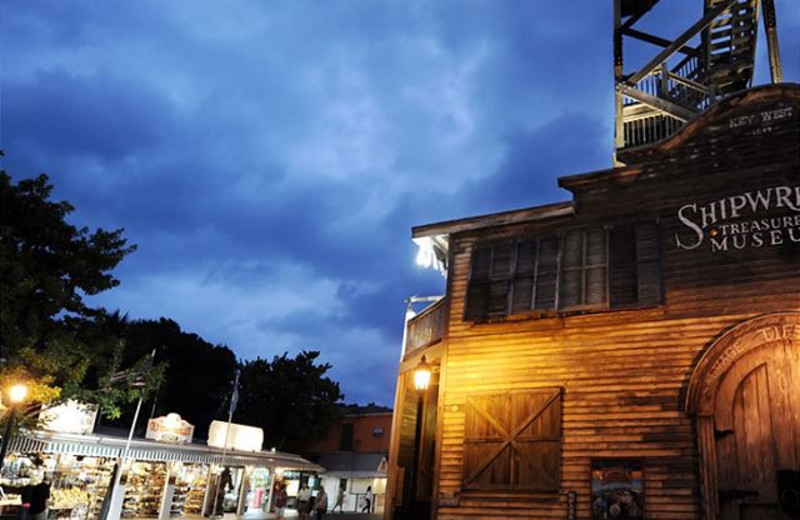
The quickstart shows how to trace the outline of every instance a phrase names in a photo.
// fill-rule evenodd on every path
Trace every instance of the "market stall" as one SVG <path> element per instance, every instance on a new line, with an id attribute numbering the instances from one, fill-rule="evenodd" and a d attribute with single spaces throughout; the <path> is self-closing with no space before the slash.
<path id="1" fill-rule="evenodd" d="M 220 479 L 225 467 L 231 468 L 231 486 L 226 486 L 223 506 L 226 511 L 243 512 L 255 497 L 254 490 L 262 486 L 270 471 L 278 469 L 300 470 L 309 473 L 323 471 L 321 467 L 293 454 L 269 451 L 245 451 L 195 444 L 169 444 L 150 440 L 134 439 L 127 453 L 120 481 L 123 494 L 116 518 L 157 518 L 164 520 L 172 516 L 207 516 L 211 514 L 215 489 L 212 485 Z M 52 480 L 53 508 L 58 517 L 70 517 L 74 520 L 97 520 L 107 495 L 115 464 L 119 462 L 125 449 L 126 438 L 98 435 L 84 435 L 37 431 L 12 439 L 0 482 L 9 491 L 48 475 Z M 1 504 L 3 517 L 18 512 L 19 497 L 9 492 Z"/>
<path id="2" fill-rule="evenodd" d="M 0 485 L 6 491 L 1 504 L 3 517 L 18 516 L 21 503 L 21 491 L 23 487 L 33 485 L 46 479 L 50 481 L 50 520 L 56 520 L 69 518 L 73 520 L 85 520 L 98 517 L 103 500 L 110 484 L 113 468 L 116 462 L 115 458 L 78 455 L 67 453 L 34 452 L 13 452 L 6 460 L 0 480 Z"/>

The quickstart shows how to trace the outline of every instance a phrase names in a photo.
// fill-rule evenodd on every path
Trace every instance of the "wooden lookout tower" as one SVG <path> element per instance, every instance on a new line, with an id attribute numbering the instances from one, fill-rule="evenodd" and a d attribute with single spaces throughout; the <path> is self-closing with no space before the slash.
<path id="1" fill-rule="evenodd" d="M 615 161 L 619 164 L 630 164 L 632 152 L 640 151 L 670 136 L 714 103 L 718 98 L 744 90 L 752 86 L 759 21 L 759 13 L 763 14 L 772 83 L 782 82 L 774 2 L 770 0 L 702 0 L 703 8 L 697 21 L 687 21 L 687 29 L 674 39 L 669 39 L 640 30 L 636 25 L 651 12 L 659 0 L 614 0 L 615 117 Z M 663 49 L 636 70 L 626 70 L 625 51 L 626 44 L 650 44 Z"/>

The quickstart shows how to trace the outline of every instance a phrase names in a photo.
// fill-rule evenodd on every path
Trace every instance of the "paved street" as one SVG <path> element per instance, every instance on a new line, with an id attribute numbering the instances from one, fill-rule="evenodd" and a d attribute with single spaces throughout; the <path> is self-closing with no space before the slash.
<path id="1" fill-rule="evenodd" d="M 363 514 L 347 512 L 345 513 L 326 513 L 323 518 L 327 520 L 380 520 L 383 514 Z M 240 517 L 233 515 L 225 515 L 224 520 L 272 520 L 276 518 L 274 513 L 267 514 L 263 513 L 247 514 Z M 288 510 L 283 518 L 295 520 L 299 518 L 295 510 Z"/>

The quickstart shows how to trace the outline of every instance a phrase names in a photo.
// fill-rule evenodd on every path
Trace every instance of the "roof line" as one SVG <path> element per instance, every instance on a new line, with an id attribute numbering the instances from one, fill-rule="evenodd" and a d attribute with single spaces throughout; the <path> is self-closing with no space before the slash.
<path id="1" fill-rule="evenodd" d="M 550 219 L 574 214 L 575 210 L 572 200 L 520 209 L 453 220 L 413 227 L 412 232 L 412 238 L 420 238 L 438 235 L 444 235 L 498 226 Z"/>
<path id="2" fill-rule="evenodd" d="M 625 166 L 559 177 L 558 182 L 559 186 L 573 192 L 582 186 L 590 185 L 597 181 L 602 181 L 610 179 L 622 179 L 639 175 L 643 170 L 641 163 L 651 155 L 667 152 L 680 146 L 711 123 L 722 114 L 738 107 L 743 101 L 754 100 L 772 97 L 797 96 L 800 91 L 800 85 L 793 83 L 781 83 L 762 85 L 731 94 L 719 100 L 675 133 L 660 142 L 639 147 L 642 154 L 635 162 Z"/>

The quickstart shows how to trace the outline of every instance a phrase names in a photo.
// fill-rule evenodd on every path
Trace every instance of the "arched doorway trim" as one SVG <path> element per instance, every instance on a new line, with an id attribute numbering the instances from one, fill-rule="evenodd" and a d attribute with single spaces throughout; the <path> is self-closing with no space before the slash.
<path id="1" fill-rule="evenodd" d="M 737 360 L 762 346 L 779 341 L 800 342 L 800 312 L 791 311 L 765 315 L 745 321 L 727 331 L 710 345 L 699 361 L 691 377 L 686 396 L 685 409 L 688 415 L 695 417 L 696 422 L 703 500 L 704 517 L 710 520 L 718 518 L 719 509 L 718 494 L 719 487 L 715 433 L 715 407 L 722 380 L 734 367 Z"/>
<path id="2" fill-rule="evenodd" d="M 686 402 L 686 412 L 690 415 L 697 416 L 714 415 L 714 400 L 721 377 L 727 373 L 738 358 L 768 342 L 795 338 L 800 339 L 800 312 L 791 311 L 765 315 L 745 321 L 726 332 L 712 343 L 698 363 L 691 377 L 688 388 Z"/>

